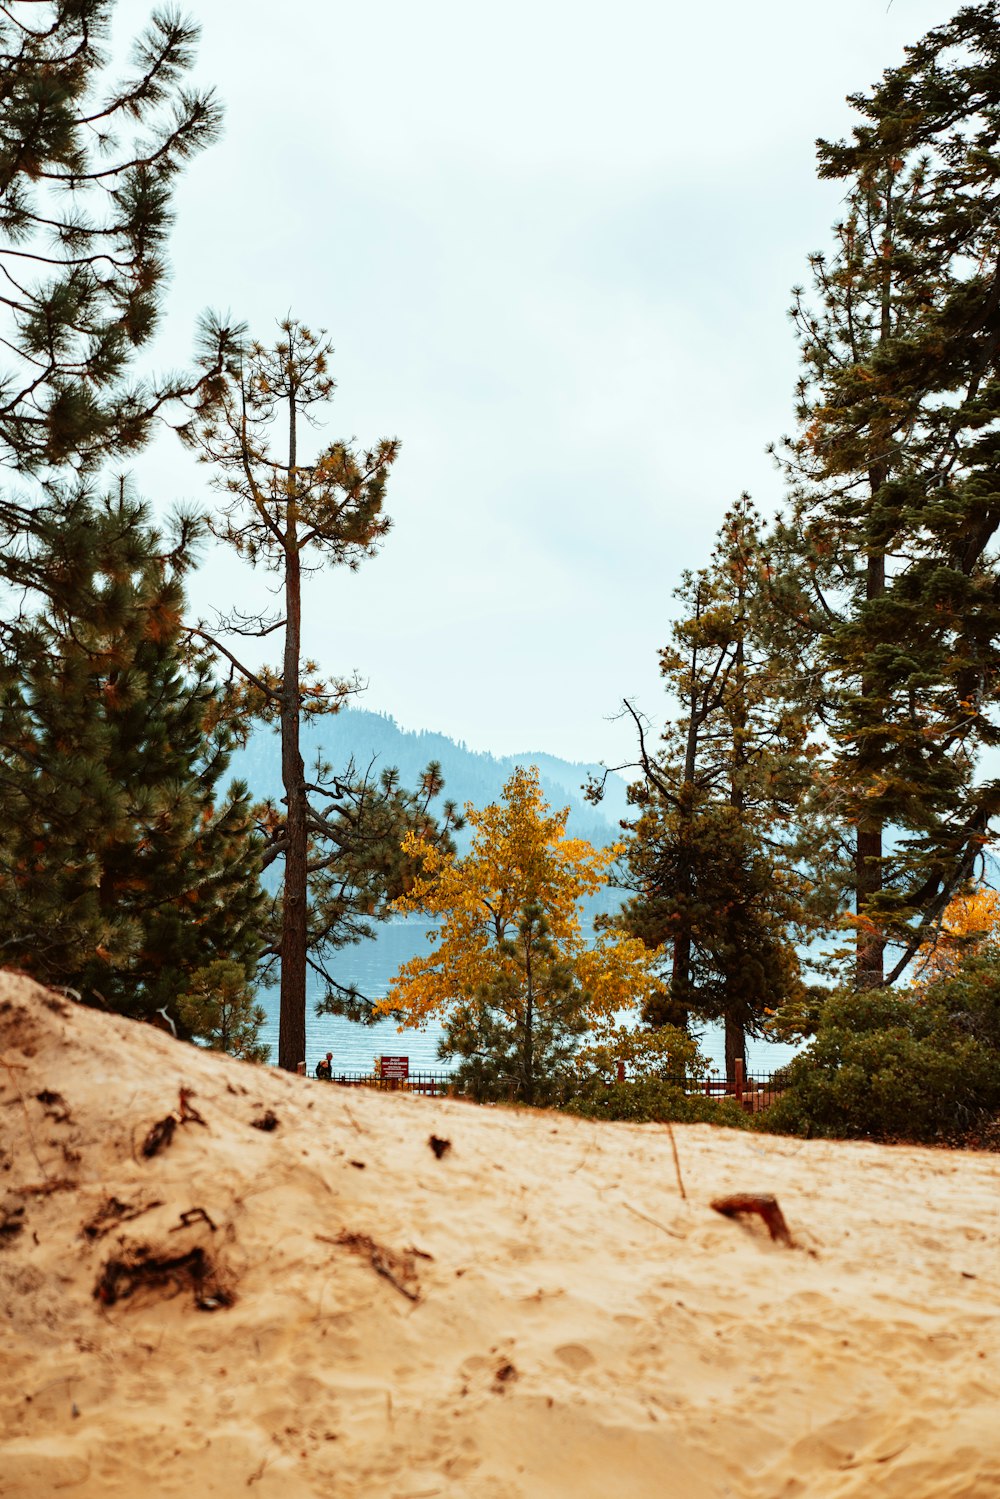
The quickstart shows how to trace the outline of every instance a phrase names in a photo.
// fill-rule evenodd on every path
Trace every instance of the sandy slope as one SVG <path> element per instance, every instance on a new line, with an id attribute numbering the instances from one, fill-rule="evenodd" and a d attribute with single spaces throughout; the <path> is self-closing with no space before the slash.
<path id="1" fill-rule="evenodd" d="M 675 1130 L 689 1202 L 680 1200 L 668 1138 L 660 1127 L 600 1126 L 559 1117 L 344 1090 L 211 1057 L 149 1028 L 88 1012 L 8 975 L 0 976 L 0 1265 L 0 1495 L 9 1496 L 342 1496 L 401 1499 L 615 1499 L 865 1495 L 880 1499 L 993 1499 L 1000 1494 L 999 1157 L 747 1136 L 700 1126 Z M 734 1190 L 775 1191 L 799 1245 L 791 1250 L 710 1211 L 712 1196 Z M 186 1271 L 109 1303 L 93 1295 L 110 1259 L 189 1258 L 200 1245 L 205 1257 L 195 1286 Z M 181 1084 L 204 1121 L 178 1124 L 171 1144 L 147 1160 L 140 1149 L 152 1124 L 177 1109 Z M 270 1108 L 280 1121 L 271 1133 L 251 1126 Z M 439 1160 L 427 1143 L 432 1133 L 452 1143 Z"/>

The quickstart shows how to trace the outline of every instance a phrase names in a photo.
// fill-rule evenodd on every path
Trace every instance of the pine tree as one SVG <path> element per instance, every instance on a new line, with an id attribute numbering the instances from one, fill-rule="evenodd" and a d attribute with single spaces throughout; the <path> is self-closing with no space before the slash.
<path id="1" fill-rule="evenodd" d="M 108 79 L 103 51 L 113 0 L 63 0 L 50 6 L 15 0 L 0 12 L 0 264 L 4 272 L 4 361 L 0 376 L 0 466 L 43 483 L 68 468 L 83 474 L 144 446 L 154 420 L 178 401 L 208 402 L 231 341 L 231 331 L 207 321 L 202 333 L 214 351 L 207 367 L 191 377 L 171 376 L 159 381 L 130 379 L 130 362 L 155 331 L 166 267 L 165 247 L 172 216 L 171 199 L 179 172 L 219 131 L 220 109 L 212 93 L 190 89 L 187 80 L 198 32 L 175 12 L 157 11 L 134 47 L 129 72 L 120 80 Z M 0 528 L 12 538 L 31 530 L 32 498 L 0 492 Z"/>
<path id="2" fill-rule="evenodd" d="M 770 599 L 770 562 L 759 516 L 745 494 L 726 515 L 709 567 L 685 577 L 677 593 L 685 612 L 673 628 L 674 644 L 661 650 L 661 671 L 679 706 L 658 754 L 648 748 L 642 717 L 627 703 L 639 736 L 641 778 L 629 791 L 639 812 L 626 847 L 621 884 L 632 894 L 619 921 L 648 945 L 669 951 L 669 983 L 646 1008 L 645 1020 L 653 1025 L 686 1023 L 688 1013 L 725 1022 L 727 1075 L 732 1078 L 737 1060 L 746 1065 L 745 1036 L 761 1030 L 767 1010 L 775 1009 L 800 982 L 790 927 L 805 920 L 802 882 L 788 825 L 810 777 L 806 722 L 793 704 L 795 687 L 769 653 L 762 624 Z"/>
<path id="3" fill-rule="evenodd" d="M 182 623 L 183 582 L 198 527 L 183 517 L 169 547 L 149 528 L 147 512 L 121 485 L 114 496 L 98 502 L 81 493 L 66 493 L 58 519 L 42 516 L 32 560 L 45 587 L 44 605 L 7 623 L 0 639 L 0 784 L 5 815 L 0 831 L 0 928 L 4 959 L 48 982 L 72 987 L 84 1000 L 142 1016 L 174 1003 L 197 970 L 224 959 L 250 979 L 256 966 L 264 898 L 259 885 L 260 854 L 246 787 L 236 782 L 224 796 L 218 790 L 233 745 L 206 652 L 191 652 Z"/>
<path id="4" fill-rule="evenodd" d="M 256 878 L 247 851 L 247 806 L 239 792 L 216 808 L 214 785 L 224 766 L 224 743 L 205 738 L 202 721 L 213 700 L 205 664 L 188 667 L 176 633 L 180 567 L 160 557 L 141 513 L 125 502 L 104 506 L 88 498 L 86 483 L 104 465 L 141 449 L 155 421 L 185 407 L 210 406 L 232 332 L 206 320 L 201 339 L 213 355 L 193 374 L 135 379 L 131 365 L 155 332 L 164 281 L 172 195 L 180 170 L 218 133 L 219 109 L 212 95 L 187 84 L 198 31 L 174 13 L 157 12 L 136 44 L 125 78 L 109 78 L 104 50 L 111 0 L 75 0 L 42 6 L 15 0 L 0 12 L 0 263 L 4 272 L 4 349 L 0 377 L 0 462 L 10 477 L 0 489 L 0 769 L 5 817 L 0 836 L 4 956 L 41 975 L 121 1007 L 143 1010 L 175 995 L 187 972 L 222 952 L 251 967 L 254 939 L 240 932 L 239 906 L 254 901 Z M 212 884 L 227 857 L 233 865 L 232 911 L 218 910 Z M 185 524 L 177 546 L 192 539 Z"/>
<path id="5" fill-rule="evenodd" d="M 239 963 L 218 959 L 191 974 L 186 991 L 178 998 L 176 1007 L 181 1023 L 188 1032 L 203 1039 L 209 1047 L 246 1061 L 267 1062 L 269 1047 L 258 1039 L 259 1032 L 267 1017 L 265 1009 L 256 1002 L 255 995 Z"/>
<path id="6" fill-rule="evenodd" d="M 852 834 L 851 869 L 845 872 L 856 914 L 856 984 L 866 989 L 898 978 L 956 891 L 971 877 L 1000 804 L 1000 782 L 975 775 L 978 751 L 996 743 L 995 709 L 1000 683 L 1000 577 L 991 545 L 1000 521 L 1000 457 L 995 434 L 1000 407 L 996 329 L 1000 295 L 1000 8 L 990 3 L 964 7 L 949 24 L 931 31 L 871 92 L 851 99 L 861 118 L 849 142 L 819 143 L 820 175 L 846 183 L 848 210 L 831 260 L 813 256 L 814 305 L 798 293 L 794 310 L 804 359 L 799 398 L 800 435 L 785 448 L 795 488 L 786 539 L 794 629 L 812 633 L 812 668 L 823 677 L 822 707 L 834 747 L 827 783 L 829 811 Z M 902 949 L 886 975 L 883 956 L 887 942 Z"/>
<path id="7" fill-rule="evenodd" d="M 400 445 L 386 438 L 363 454 L 335 441 L 304 462 L 299 449 L 301 423 L 317 423 L 316 409 L 333 396 L 329 341 L 288 317 L 273 349 L 254 342 L 244 350 L 240 367 L 224 382 L 218 407 L 186 428 L 186 437 L 215 471 L 214 482 L 225 498 L 212 527 L 238 554 L 277 573 L 285 611 L 276 619 L 236 614 L 220 619 L 214 631 L 196 630 L 230 665 L 242 687 L 236 706 L 276 723 L 280 734 L 284 809 L 263 809 L 269 842 L 264 861 L 284 860 L 280 912 L 270 950 L 280 959 L 279 1065 L 293 1071 L 305 1054 L 307 969 L 317 971 L 327 987 L 323 1003 L 356 1013 L 366 1007 L 361 997 L 335 983 L 324 956 L 370 931 L 366 923 L 400 887 L 404 863 L 400 850 L 408 826 L 430 837 L 433 822 L 427 807 L 442 788 L 438 767 L 429 766 L 419 793 L 402 792 L 392 769 L 377 778 L 350 765 L 339 773 L 321 761 L 308 779 L 300 747 L 301 719 L 336 711 L 357 687 L 356 681 L 320 681 L 315 665 L 303 656 L 302 575 L 318 567 L 344 565 L 354 569 L 376 553 L 391 524 L 383 509 L 386 482 Z M 219 638 L 220 633 L 265 636 L 283 630 L 283 654 L 280 670 L 250 670 Z M 270 429 L 281 417 L 288 443 L 280 454 L 269 446 Z"/>

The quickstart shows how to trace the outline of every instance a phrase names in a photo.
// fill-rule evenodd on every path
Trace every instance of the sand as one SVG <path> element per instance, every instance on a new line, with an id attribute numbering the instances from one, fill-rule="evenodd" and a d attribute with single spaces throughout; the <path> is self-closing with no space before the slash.
<path id="1" fill-rule="evenodd" d="M 678 1499 L 871 1496 L 882 1499 L 993 1499 L 1000 1494 L 999 1158 L 992 1155 L 785 1139 L 696 1126 L 674 1128 L 687 1199 L 682 1200 L 664 1127 L 591 1124 L 562 1116 L 344 1089 L 215 1057 L 145 1026 L 84 1009 L 11 974 L 0 978 L 0 1495 L 158 1499 L 162 1496 L 365 1496 L 369 1499 Z M 737 1190 L 775 1193 L 796 1244 L 773 1243 L 761 1223 L 719 1217 L 710 1200 Z M 141 1151 L 152 1125 L 175 1113 L 172 1140 L 148 1158 Z M 135 1266 L 172 1259 L 158 1284 Z"/>

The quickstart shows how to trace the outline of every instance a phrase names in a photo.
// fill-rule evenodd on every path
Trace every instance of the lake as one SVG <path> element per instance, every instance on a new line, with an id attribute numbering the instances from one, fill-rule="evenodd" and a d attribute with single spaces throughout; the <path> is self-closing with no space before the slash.
<path id="1" fill-rule="evenodd" d="M 400 1031 L 395 1021 L 385 1020 L 370 1026 L 335 1016 L 317 1016 L 314 1008 L 322 990 L 318 976 L 310 974 L 307 983 L 307 1071 L 311 1076 L 326 1051 L 333 1051 L 335 1070 L 349 1072 L 370 1070 L 375 1055 L 408 1055 L 411 1070 L 449 1071 L 452 1067 L 438 1058 L 437 1050 L 442 1026 L 432 1022 L 423 1030 L 409 1029 Z M 340 982 L 356 985 L 362 993 L 371 998 L 382 998 L 401 963 L 428 949 L 427 936 L 432 927 L 425 918 L 396 918 L 380 927 L 375 938 L 339 953 L 330 969 Z M 770 1073 L 790 1060 L 798 1048 L 787 1044 L 748 1040 L 748 1070 L 752 1073 Z M 272 1061 L 276 1060 L 278 1032 L 278 993 L 275 989 L 262 992 L 260 999 L 268 1015 L 260 1037 L 270 1046 Z M 724 1072 L 724 1039 L 721 1025 L 705 1024 L 699 1038 L 703 1052 L 718 1071 Z"/>

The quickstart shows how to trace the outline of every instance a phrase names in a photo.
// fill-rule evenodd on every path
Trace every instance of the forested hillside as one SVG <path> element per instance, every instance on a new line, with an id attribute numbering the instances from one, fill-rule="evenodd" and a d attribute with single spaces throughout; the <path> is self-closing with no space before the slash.
<path id="1" fill-rule="evenodd" d="M 308 773 L 318 754 L 338 772 L 344 772 L 353 757 L 356 769 L 363 773 L 371 764 L 374 775 L 390 767 L 398 768 L 403 785 L 417 785 L 429 761 L 440 761 L 445 784 L 444 796 L 462 808 L 467 802 L 479 808 L 498 800 L 505 782 L 516 765 L 537 765 L 545 795 L 553 807 L 570 806 L 567 833 L 601 847 L 620 837 L 619 820 L 627 815 L 626 788 L 622 778 L 609 774 L 605 795 L 599 809 L 586 803 L 581 790 L 589 775 L 604 771 L 598 765 L 571 762 L 537 751 L 500 757 L 472 749 L 435 731 L 402 729 L 389 714 L 354 708 L 308 721 L 303 727 L 303 753 Z M 269 727 L 259 726 L 245 749 L 235 753 L 232 772 L 248 782 L 253 799 L 281 801 L 280 739 Z M 620 906 L 619 894 L 607 889 L 585 903 L 588 916 Z M 453 835 L 460 853 L 467 848 L 470 834 L 464 829 Z M 274 880 L 280 875 L 277 866 L 272 866 Z"/>
<path id="2" fill-rule="evenodd" d="M 373 760 L 376 775 L 387 767 L 397 767 L 404 785 L 416 785 L 431 760 L 441 762 L 446 797 L 462 807 L 468 801 L 478 808 L 496 800 L 515 766 L 537 765 L 546 796 L 553 806 L 570 806 L 569 833 L 598 845 L 608 844 L 620 834 L 618 823 L 627 813 L 625 782 L 612 774 L 600 809 L 589 806 L 581 792 L 588 775 L 602 771 L 597 765 L 571 762 L 534 750 L 503 757 L 472 749 L 435 731 L 402 729 L 389 714 L 353 708 L 306 723 L 303 730 L 303 753 L 308 771 L 319 753 L 341 773 L 353 757 L 357 771 L 364 771 Z M 278 736 L 265 726 L 258 727 L 246 749 L 233 757 L 233 772 L 248 781 L 254 797 L 281 800 L 280 747 Z M 458 848 L 466 846 L 467 833 L 456 833 Z"/>

